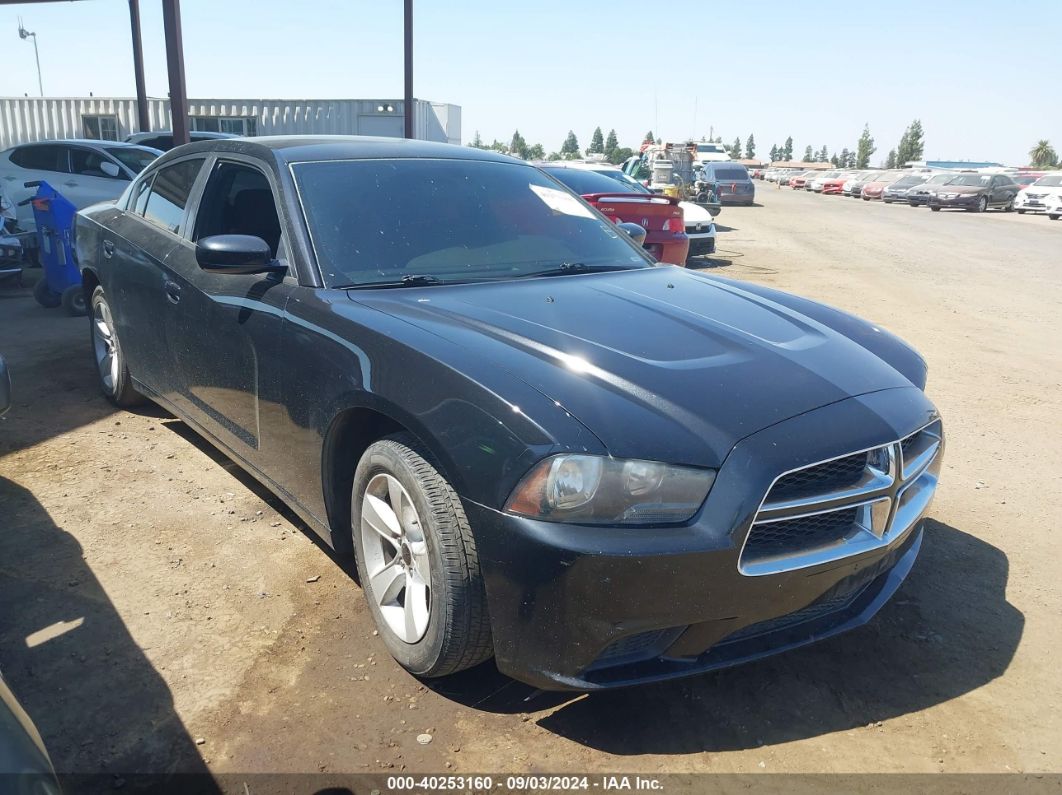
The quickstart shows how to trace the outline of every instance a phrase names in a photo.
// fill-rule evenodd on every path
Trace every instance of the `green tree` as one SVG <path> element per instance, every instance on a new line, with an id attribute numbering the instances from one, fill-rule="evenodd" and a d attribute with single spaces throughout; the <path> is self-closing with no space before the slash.
<path id="1" fill-rule="evenodd" d="M 870 134 L 869 125 L 865 125 L 864 129 L 860 137 L 857 145 L 856 162 L 856 167 L 860 169 L 865 169 L 869 166 L 870 158 L 876 151 L 874 139 Z"/>
<path id="2" fill-rule="evenodd" d="M 808 162 L 806 163 L 814 162 L 815 156 L 812 146 L 808 145 L 806 148 L 803 159 L 803 162 Z"/>
<path id="3" fill-rule="evenodd" d="M 888 154 L 884 165 L 886 169 L 895 169 L 897 166 L 897 152 L 895 149 L 891 149 Z"/>
<path id="4" fill-rule="evenodd" d="M 750 134 L 746 140 L 745 151 L 745 157 L 748 159 L 755 159 L 755 150 L 756 146 L 753 134 Z"/>
<path id="5" fill-rule="evenodd" d="M 606 157 L 609 161 L 613 161 L 613 154 L 619 147 L 617 135 L 615 130 L 611 129 L 605 141 L 604 150 Z"/>
<path id="6" fill-rule="evenodd" d="M 779 151 L 777 145 L 772 145 L 769 155 L 772 163 L 780 159 L 778 155 Z"/>
<path id="7" fill-rule="evenodd" d="M 562 159 L 562 155 L 558 152 L 550 152 L 547 158 L 548 161 L 558 161 Z"/>
<path id="8" fill-rule="evenodd" d="M 604 137 L 600 127 L 596 127 L 593 132 L 590 144 L 587 149 L 587 153 L 592 153 L 599 154 L 605 152 L 604 141 Z"/>
<path id="9" fill-rule="evenodd" d="M 839 157 L 836 153 L 830 158 L 830 163 L 836 168 L 840 167 L 841 163 Z"/>
<path id="10" fill-rule="evenodd" d="M 476 129 L 472 142 L 468 145 L 474 148 L 480 149 L 484 149 L 485 147 L 483 144 L 480 132 Z"/>
<path id="11" fill-rule="evenodd" d="M 487 149 L 498 152 L 503 153 L 507 153 L 509 150 L 507 146 L 503 143 L 495 139 Z"/>
<path id="12" fill-rule="evenodd" d="M 1032 166 L 1039 168 L 1053 168 L 1059 164 L 1058 155 L 1047 139 L 1041 139 L 1037 143 L 1029 152 L 1030 161 Z"/>
<path id="13" fill-rule="evenodd" d="M 849 162 L 851 155 L 847 147 L 843 148 L 839 157 L 839 166 L 843 168 L 850 168 Z"/>
<path id="14" fill-rule="evenodd" d="M 609 162 L 617 165 L 622 163 L 635 154 L 631 148 L 627 147 L 616 147 L 609 156 L 607 155 Z"/>
<path id="15" fill-rule="evenodd" d="M 816 158 L 817 162 L 825 163 L 829 161 L 829 156 L 827 146 L 823 145 L 822 149 L 818 152 Z"/>
<path id="16" fill-rule="evenodd" d="M 727 150 L 732 160 L 737 160 L 741 159 L 742 151 L 742 147 L 740 137 L 736 137 L 732 146 Z"/>
<path id="17" fill-rule="evenodd" d="M 526 142 L 517 129 L 512 138 L 509 148 L 509 153 L 514 156 L 523 159 L 527 159 L 528 151 L 528 147 Z"/>
<path id="18" fill-rule="evenodd" d="M 560 153 L 564 159 L 578 159 L 582 156 L 577 138 L 573 131 L 570 130 L 560 149 Z"/>
<path id="19" fill-rule="evenodd" d="M 897 164 L 902 167 L 906 162 L 922 160 L 924 155 L 924 132 L 920 120 L 916 119 L 906 128 L 897 150 Z"/>
<path id="20" fill-rule="evenodd" d="M 786 138 L 786 140 L 781 152 L 781 159 L 788 161 L 792 161 L 793 151 L 793 140 L 791 136 Z"/>
<path id="21" fill-rule="evenodd" d="M 545 159 L 545 150 L 541 143 L 537 143 L 527 148 L 526 157 L 527 160 L 541 160 Z"/>
<path id="22" fill-rule="evenodd" d="M 648 131 L 645 136 L 642 143 L 651 145 L 656 143 L 652 131 Z"/>

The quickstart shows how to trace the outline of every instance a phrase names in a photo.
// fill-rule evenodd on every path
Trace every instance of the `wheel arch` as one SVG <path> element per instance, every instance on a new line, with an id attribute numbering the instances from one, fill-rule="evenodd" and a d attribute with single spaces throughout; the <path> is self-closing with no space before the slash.
<path id="1" fill-rule="evenodd" d="M 100 285 L 100 279 L 94 268 L 84 268 L 81 273 L 82 279 L 82 290 L 86 301 L 86 305 L 91 307 L 91 297 L 96 287 Z"/>
<path id="2" fill-rule="evenodd" d="M 371 444 L 395 433 L 408 433 L 417 439 L 432 455 L 433 463 L 458 494 L 463 492 L 462 484 L 457 476 L 457 467 L 428 429 L 393 405 L 370 398 L 346 405 L 334 415 L 323 438 L 321 466 L 323 496 L 333 547 L 337 552 L 353 555 L 352 529 L 350 523 L 351 499 L 354 471 L 360 458 Z"/>

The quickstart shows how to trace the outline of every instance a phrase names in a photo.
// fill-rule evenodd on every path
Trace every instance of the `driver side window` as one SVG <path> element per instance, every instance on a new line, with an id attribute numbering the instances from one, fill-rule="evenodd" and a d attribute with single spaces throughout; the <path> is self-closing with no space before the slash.
<path id="1" fill-rule="evenodd" d="M 259 237 L 269 245 L 274 258 L 286 262 L 287 258 L 276 202 L 268 179 L 260 170 L 240 163 L 221 161 L 216 166 L 204 191 L 195 227 L 194 240 L 221 234 L 239 234 Z"/>

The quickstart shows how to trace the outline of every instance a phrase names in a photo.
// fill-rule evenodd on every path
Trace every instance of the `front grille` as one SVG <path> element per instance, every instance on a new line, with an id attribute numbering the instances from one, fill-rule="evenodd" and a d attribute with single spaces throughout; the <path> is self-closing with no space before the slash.
<path id="1" fill-rule="evenodd" d="M 863 452 L 830 461 L 793 472 L 781 477 L 772 488 L 768 499 L 772 501 L 790 499 L 815 493 L 839 490 L 856 484 L 861 478 L 867 466 L 868 454 Z"/>
<path id="2" fill-rule="evenodd" d="M 685 627 L 653 630 L 632 635 L 614 641 L 600 654 L 588 670 L 594 670 L 648 659 L 659 655 L 672 644 Z"/>
<path id="3" fill-rule="evenodd" d="M 914 527 L 927 510 L 937 483 L 943 439 L 941 423 L 937 420 L 911 434 L 884 445 L 805 466 L 781 475 L 768 491 L 752 523 L 739 556 L 739 569 L 746 575 L 757 576 L 822 564 L 886 546 Z"/>
<path id="4" fill-rule="evenodd" d="M 755 525 L 746 542 L 744 553 L 749 559 L 758 559 L 793 553 L 816 548 L 840 541 L 851 531 L 857 519 L 857 510 L 853 509 L 815 514 L 792 519 Z"/>

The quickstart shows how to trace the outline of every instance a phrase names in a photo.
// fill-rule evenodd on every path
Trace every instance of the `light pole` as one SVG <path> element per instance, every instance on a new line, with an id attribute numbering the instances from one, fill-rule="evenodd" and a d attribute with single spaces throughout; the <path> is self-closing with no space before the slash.
<path id="1" fill-rule="evenodd" d="M 39 89 L 41 97 L 44 97 L 38 50 L 37 45 L 37 37 L 36 33 L 26 30 L 23 25 L 20 17 L 19 20 L 19 37 L 24 40 L 32 36 L 33 40 L 38 77 Z"/>

